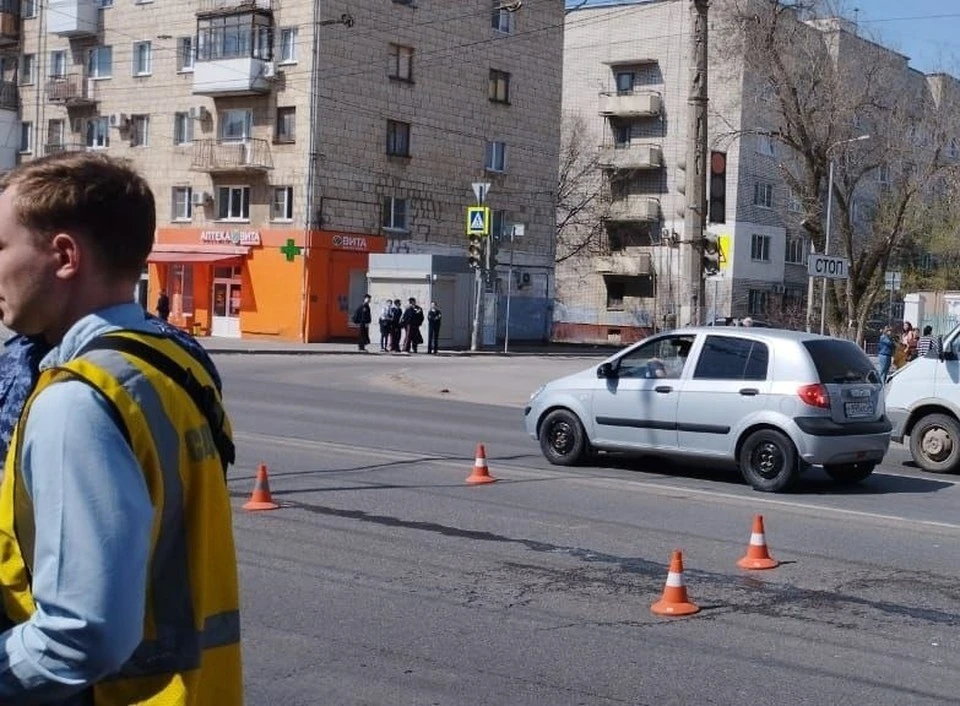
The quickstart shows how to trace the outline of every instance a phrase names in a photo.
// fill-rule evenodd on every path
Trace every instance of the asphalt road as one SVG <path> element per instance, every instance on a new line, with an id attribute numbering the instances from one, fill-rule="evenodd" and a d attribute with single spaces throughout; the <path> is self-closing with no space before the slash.
<path id="1" fill-rule="evenodd" d="M 676 467 L 658 459 L 619 460 L 602 467 L 571 470 L 548 466 L 522 428 L 522 402 L 540 382 L 592 363 L 581 359 L 354 356 L 218 356 L 239 445 L 239 465 L 231 474 L 242 585 L 247 705 L 700 704 L 960 704 L 960 585 L 957 552 L 960 535 L 960 478 L 929 476 L 906 464 L 903 450 L 894 446 L 882 468 L 860 489 L 839 491 L 818 471 L 805 476 L 795 493 L 774 496 L 753 492 L 730 469 Z M 663 590 L 670 552 L 684 551 L 688 591 L 703 612 L 686 619 L 658 618 L 648 608 Z M 784 564 L 770 572 L 745 572 L 735 565 L 746 549 L 754 513 L 764 514 L 771 553 Z M 258 463 L 267 462 L 278 511 L 251 514 L 241 510 Z M 476 442 L 485 443 L 495 485 L 466 486 Z"/>

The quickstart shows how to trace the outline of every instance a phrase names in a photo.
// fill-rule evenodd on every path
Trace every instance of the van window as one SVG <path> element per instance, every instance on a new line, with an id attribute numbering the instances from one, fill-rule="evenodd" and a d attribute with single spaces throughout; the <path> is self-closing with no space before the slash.
<path id="1" fill-rule="evenodd" d="M 715 380 L 766 380 L 769 355 L 767 346 L 761 342 L 740 338 L 720 336 L 708 336 L 701 353 L 694 374 L 694 379 Z"/>
<path id="2" fill-rule="evenodd" d="M 819 382 L 831 384 L 862 383 L 867 382 L 874 383 L 879 382 L 879 376 L 874 366 L 869 359 L 857 345 L 850 341 L 830 340 L 815 340 L 802 342 L 810 354 L 819 375 Z"/>

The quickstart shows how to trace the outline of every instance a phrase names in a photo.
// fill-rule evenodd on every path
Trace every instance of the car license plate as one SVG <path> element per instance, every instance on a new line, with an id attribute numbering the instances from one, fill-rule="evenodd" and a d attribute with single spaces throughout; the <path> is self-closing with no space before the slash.
<path id="1" fill-rule="evenodd" d="M 845 413 L 848 418 L 856 418 L 873 416 L 874 408 L 871 402 L 863 401 L 865 402 L 849 402 L 845 403 Z"/>

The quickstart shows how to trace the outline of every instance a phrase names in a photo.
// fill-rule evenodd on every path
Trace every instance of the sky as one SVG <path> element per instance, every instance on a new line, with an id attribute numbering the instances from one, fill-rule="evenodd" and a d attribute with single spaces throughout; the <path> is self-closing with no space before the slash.
<path id="1" fill-rule="evenodd" d="M 960 78 L 960 0 L 845 0 L 841 2 L 849 17 L 857 17 L 862 34 L 910 57 L 910 66 L 926 73 L 945 71 Z M 607 4 L 612 0 L 588 0 L 588 4 Z M 567 0 L 567 5 L 579 4 L 579 0 Z"/>

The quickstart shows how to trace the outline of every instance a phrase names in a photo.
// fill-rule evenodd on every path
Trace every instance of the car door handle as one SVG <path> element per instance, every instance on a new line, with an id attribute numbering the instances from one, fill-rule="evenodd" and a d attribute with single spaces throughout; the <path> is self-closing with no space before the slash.
<path id="1" fill-rule="evenodd" d="M 668 393 L 672 391 L 672 387 L 670 386 L 661 385 L 654 388 L 657 393 Z"/>
<path id="2" fill-rule="evenodd" d="M 739 394 L 745 396 L 755 396 L 759 394 L 759 390 L 756 388 L 743 388 L 739 390 Z"/>

